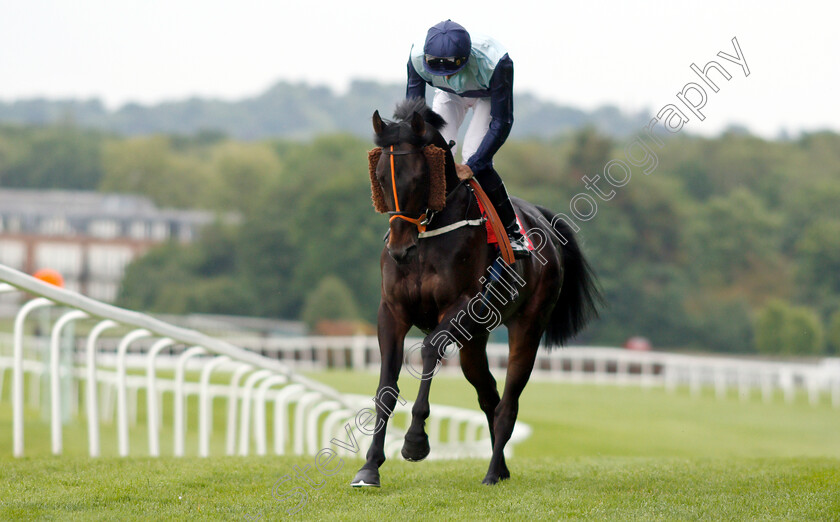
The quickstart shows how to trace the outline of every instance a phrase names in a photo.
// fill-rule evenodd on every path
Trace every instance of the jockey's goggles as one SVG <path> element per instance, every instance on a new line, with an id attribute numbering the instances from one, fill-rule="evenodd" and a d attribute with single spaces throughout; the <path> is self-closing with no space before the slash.
<path id="1" fill-rule="evenodd" d="M 449 70 L 460 67 L 467 61 L 468 57 L 438 57 L 426 54 L 425 56 L 425 60 L 429 67 L 435 70 Z"/>

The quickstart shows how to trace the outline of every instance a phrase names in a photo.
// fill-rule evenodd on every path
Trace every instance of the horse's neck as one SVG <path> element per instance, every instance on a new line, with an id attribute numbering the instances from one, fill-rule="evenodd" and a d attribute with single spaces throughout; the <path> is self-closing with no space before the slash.
<path id="1" fill-rule="evenodd" d="M 445 226 L 466 219 L 475 219 L 481 216 L 477 204 L 473 201 L 475 198 L 466 181 L 462 182 L 457 176 L 454 166 L 454 162 L 450 163 L 448 160 L 446 168 L 446 186 L 447 190 L 446 197 L 447 198 L 446 205 L 436 218 L 437 222 L 435 228 Z"/>
<path id="2" fill-rule="evenodd" d="M 442 137 L 438 136 L 430 143 L 446 150 L 445 171 L 446 193 L 446 206 L 435 216 L 433 227 L 437 228 L 451 224 L 464 219 L 474 219 L 481 216 L 476 205 L 470 201 L 474 198 L 473 192 L 466 187 L 461 187 L 461 181 L 458 177 L 455 167 L 454 156 Z M 452 194 L 453 190 L 457 193 Z"/>

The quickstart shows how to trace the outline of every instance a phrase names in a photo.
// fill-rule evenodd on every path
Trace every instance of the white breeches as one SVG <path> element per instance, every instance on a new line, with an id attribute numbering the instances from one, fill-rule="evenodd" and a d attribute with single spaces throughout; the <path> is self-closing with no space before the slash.
<path id="1" fill-rule="evenodd" d="M 440 133 L 448 143 L 452 139 L 457 142 L 458 132 L 464 120 L 468 109 L 473 108 L 473 115 L 466 132 L 463 144 L 459 144 L 462 156 L 462 163 L 466 163 L 472 155 L 476 152 L 488 130 L 491 120 L 490 108 L 491 110 L 490 98 L 473 98 L 463 97 L 436 89 L 433 101 L 432 109 L 445 119 L 446 124 Z M 451 152 L 455 153 L 455 147 Z"/>

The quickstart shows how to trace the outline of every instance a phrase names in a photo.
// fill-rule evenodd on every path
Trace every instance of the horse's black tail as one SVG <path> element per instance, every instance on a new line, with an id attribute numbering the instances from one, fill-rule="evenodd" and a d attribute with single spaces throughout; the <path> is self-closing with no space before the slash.
<path id="1" fill-rule="evenodd" d="M 598 316 L 598 308 L 604 301 L 594 273 L 582 252 L 572 229 L 563 220 L 556 220 L 552 225 L 557 236 L 564 238 L 567 242 L 559 247 L 563 264 L 563 281 L 561 291 L 545 333 L 544 343 L 547 349 L 563 344 L 581 331 L 587 323 Z M 550 223 L 554 216 L 551 211 L 542 207 L 537 207 Z"/>

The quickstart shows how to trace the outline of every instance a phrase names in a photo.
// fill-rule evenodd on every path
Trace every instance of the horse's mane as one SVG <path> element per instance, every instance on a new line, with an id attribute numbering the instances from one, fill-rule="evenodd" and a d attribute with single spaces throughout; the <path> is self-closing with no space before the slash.
<path id="1" fill-rule="evenodd" d="M 401 143 L 408 143 L 418 146 L 422 146 L 431 142 L 430 135 L 437 134 L 427 132 L 425 137 L 417 136 L 411 129 L 410 122 L 415 112 L 419 113 L 427 124 L 432 127 L 435 131 L 439 131 L 445 124 L 444 119 L 427 106 L 424 98 L 416 97 L 399 102 L 396 106 L 394 113 L 395 121 L 384 121 L 385 125 L 382 134 L 374 136 L 374 141 L 377 146 L 384 147 Z"/>

